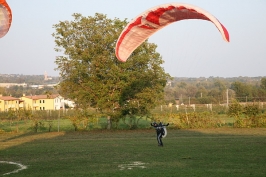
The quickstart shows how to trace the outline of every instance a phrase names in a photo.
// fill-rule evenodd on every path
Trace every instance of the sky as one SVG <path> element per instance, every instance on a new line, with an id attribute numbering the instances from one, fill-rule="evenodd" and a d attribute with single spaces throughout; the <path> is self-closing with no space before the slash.
<path id="1" fill-rule="evenodd" d="M 211 22 L 200 20 L 187 20 L 174 23 L 164 28 L 150 37 L 148 41 L 157 44 L 157 50 L 161 55 L 165 63 L 162 65 L 167 73 L 174 77 L 240 77 L 251 77 L 266 76 L 266 0 L 222 0 L 218 1 L 210 0 L 184 0 L 175 2 L 191 4 L 199 7 L 207 11 L 216 17 L 227 29 L 230 35 L 230 43 L 225 42 L 217 29 Z M 93 16 L 97 13 L 106 14 L 108 18 L 114 19 L 115 17 L 122 20 L 126 19 L 131 20 L 141 13 L 150 8 L 161 4 L 170 3 L 175 1 L 157 0 L 44 0 L 6 0 L 13 12 L 13 19 L 11 27 L 7 35 L 0 39 L 0 74 L 9 74 L 42 75 L 46 71 L 49 76 L 59 76 L 59 71 L 54 71 L 57 66 L 54 62 L 57 55 L 62 55 L 54 51 L 55 43 L 52 34 L 55 30 L 53 25 L 66 20 L 73 20 L 72 13 L 79 13 L 85 16 Z"/>

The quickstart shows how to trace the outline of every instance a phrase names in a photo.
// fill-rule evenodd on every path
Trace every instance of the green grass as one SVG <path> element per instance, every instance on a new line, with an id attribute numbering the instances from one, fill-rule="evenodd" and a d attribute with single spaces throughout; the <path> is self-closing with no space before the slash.
<path id="1" fill-rule="evenodd" d="M 70 119 L 62 118 L 58 119 L 38 119 L 37 121 L 38 123 L 37 132 L 42 132 L 42 133 L 51 131 L 52 132 L 64 131 L 66 132 L 73 131 L 75 130 L 73 124 Z M 9 132 L 23 133 L 36 132 L 35 128 L 35 120 L 25 120 L 11 119 L 13 120 L 7 119 L 0 119 L 0 131 Z M 102 129 L 102 130 L 107 128 L 107 119 L 103 117 L 98 119 L 98 121 L 94 122 L 88 122 L 84 121 L 84 120 L 79 122 L 78 127 L 79 130 L 89 130 Z M 132 121 L 131 123 L 129 118 L 128 117 L 124 123 L 121 118 L 117 125 L 113 121 L 113 129 L 126 130 L 130 129 L 130 125 L 134 124 Z M 219 115 L 214 119 L 219 119 L 222 124 L 221 126 L 226 127 L 232 127 L 234 120 L 234 118 L 227 117 L 226 115 Z M 141 129 L 149 129 L 150 125 L 151 119 L 145 117 L 141 119 L 140 119 L 138 123 L 138 128 Z M 160 120 L 164 122 L 168 122 L 172 124 L 172 125 L 175 123 L 171 123 L 171 120 L 168 120 L 167 115 L 160 115 Z M 137 122 L 137 118 L 135 121 Z"/>
<path id="2" fill-rule="evenodd" d="M 23 133 L 35 132 L 34 125 L 34 120 L 13 120 L 11 121 L 7 119 L 0 119 L 0 133 L 1 131 L 8 132 L 13 132 L 20 133 L 25 132 Z M 42 126 L 38 125 L 37 132 L 48 132 L 49 130 L 49 126 L 51 132 L 66 131 L 66 132 L 70 131 L 74 131 L 74 127 L 71 121 L 71 120 L 65 118 L 62 118 L 58 119 L 53 119 L 49 120 L 41 119 L 37 120 L 37 122 L 41 122 Z M 106 129 L 107 125 L 107 119 L 103 117 L 104 118 L 99 118 L 97 122 L 89 122 L 81 121 L 78 125 L 79 130 L 83 130 L 102 129 Z M 127 125 L 121 119 L 116 127 L 115 123 L 113 123 L 113 128 L 116 129 L 129 129 L 129 125 L 130 123 L 128 119 L 126 121 Z M 150 120 L 146 120 L 146 118 L 144 118 L 139 121 L 138 128 L 143 129 L 151 128 L 150 127 Z"/>
<path id="3" fill-rule="evenodd" d="M 184 176 L 191 177 L 195 176 L 204 177 L 212 177 L 259 176 L 265 177 L 266 171 L 266 128 L 246 129 L 220 128 L 218 129 L 184 130 L 168 130 L 168 135 L 163 141 L 165 147 L 158 147 L 157 144 L 154 130 L 130 130 L 73 132 L 31 133 L 24 134 L 6 133 L 0 134 L 0 161 L 4 161 L 20 163 L 27 166 L 27 169 L 8 175 L 11 177 L 16 176 L 35 177 L 39 176 L 43 177 L 92 176 L 108 176 L 125 177 L 130 176 L 139 177 L 162 176 L 167 177 Z M 0 176 L 12 169 L 18 168 L 14 165 L 0 163 Z M 133 163 L 137 165 L 131 169 L 128 169 Z"/>

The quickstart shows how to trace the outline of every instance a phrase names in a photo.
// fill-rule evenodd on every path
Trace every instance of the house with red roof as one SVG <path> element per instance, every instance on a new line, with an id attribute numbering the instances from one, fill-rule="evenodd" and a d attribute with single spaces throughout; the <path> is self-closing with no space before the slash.
<path id="1" fill-rule="evenodd" d="M 0 95 L 0 111 L 16 110 L 17 110 L 21 107 L 19 106 L 23 106 L 24 105 L 20 103 L 24 102 L 22 101 L 18 98 L 17 98 L 10 96 L 4 96 Z"/>
<path id="2" fill-rule="evenodd" d="M 19 99 L 22 100 L 25 108 L 27 109 L 38 110 L 54 110 L 65 109 L 64 104 L 64 98 L 62 97 L 58 94 L 49 94 L 45 95 L 36 95 L 24 96 Z"/>

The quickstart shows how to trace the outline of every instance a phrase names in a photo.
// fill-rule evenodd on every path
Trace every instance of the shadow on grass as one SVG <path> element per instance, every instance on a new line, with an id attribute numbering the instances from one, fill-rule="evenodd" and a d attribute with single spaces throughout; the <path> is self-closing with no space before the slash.
<path id="1" fill-rule="evenodd" d="M 1 142 L 6 142 L 17 139 L 23 138 L 25 137 L 35 135 L 40 133 L 26 132 L 28 133 L 3 133 L 2 135 L 8 136 L 6 137 L 7 138 L 0 141 Z M 0 136 L 1 138 L 1 133 Z"/>
<path id="2" fill-rule="evenodd" d="M 10 148 L 14 146 L 16 146 L 33 141 L 45 139 L 55 138 L 53 137 L 61 136 L 65 134 L 64 132 L 55 132 L 49 133 L 43 132 L 41 133 L 18 133 L 20 134 L 14 133 L 4 133 L 0 134 L 0 150 Z"/>

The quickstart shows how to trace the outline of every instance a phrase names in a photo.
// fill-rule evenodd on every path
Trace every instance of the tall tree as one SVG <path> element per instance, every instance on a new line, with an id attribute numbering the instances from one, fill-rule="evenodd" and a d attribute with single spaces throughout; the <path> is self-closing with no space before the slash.
<path id="1" fill-rule="evenodd" d="M 265 90 L 266 90 L 266 77 L 262 78 L 261 79 L 260 87 Z"/>
<path id="2" fill-rule="evenodd" d="M 253 97 L 252 92 L 252 86 L 245 83 L 243 83 L 238 81 L 231 83 L 231 89 L 235 91 L 236 99 L 239 101 L 248 101 Z"/>
<path id="3" fill-rule="evenodd" d="M 61 80 L 59 90 L 60 94 L 75 101 L 81 108 L 94 107 L 110 115 L 116 112 L 123 114 L 145 114 L 159 102 L 163 100 L 163 93 L 164 87 L 169 76 L 160 65 L 164 62 L 159 53 L 156 52 L 156 45 L 145 41 L 132 55 L 126 63 L 119 62 L 115 56 L 115 44 L 119 35 L 126 24 L 126 20 L 122 21 L 118 19 L 108 19 L 105 15 L 96 13 L 94 17 L 85 17 L 80 14 L 73 14 L 74 21 L 62 21 L 54 25 L 55 31 L 54 35 L 56 46 L 55 50 L 65 54 L 56 58 L 57 70 L 60 71 Z"/>

